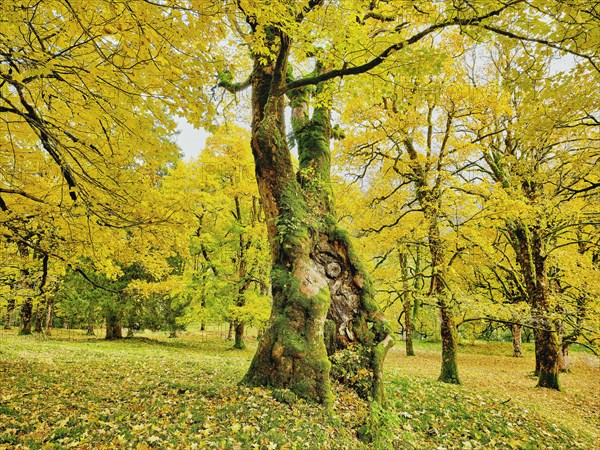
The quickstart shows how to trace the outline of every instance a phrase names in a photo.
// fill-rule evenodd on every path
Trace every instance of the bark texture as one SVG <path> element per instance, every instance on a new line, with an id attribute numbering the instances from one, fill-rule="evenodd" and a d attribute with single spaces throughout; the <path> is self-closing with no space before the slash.
<path id="1" fill-rule="evenodd" d="M 365 349 L 372 381 L 369 396 L 383 403 L 383 362 L 386 352 L 393 343 L 388 326 L 371 297 L 369 280 L 352 249 L 348 235 L 337 228 L 333 215 L 329 169 L 331 129 L 328 109 L 316 108 L 309 117 L 310 90 L 303 89 L 288 93 L 292 108 L 292 125 L 299 156 L 300 168 L 298 174 L 294 171 L 286 138 L 284 119 L 285 98 L 282 88 L 291 75 L 286 68 L 290 42 L 284 34 L 274 28 L 266 31 L 271 43 L 278 49 L 277 56 L 266 62 L 264 57 L 256 57 L 252 79 L 252 99 L 253 113 L 251 145 L 254 157 L 257 181 L 271 245 L 273 264 L 271 274 L 273 302 L 270 320 L 243 383 L 290 389 L 296 396 L 330 405 L 333 399 L 330 378 L 331 364 L 325 342 L 329 343 L 329 351 Z"/>
<path id="2" fill-rule="evenodd" d="M 513 357 L 518 358 L 523 357 L 522 342 L 522 324 L 518 323 L 513 323 L 511 326 L 512 337 L 513 351 Z"/>
<path id="3" fill-rule="evenodd" d="M 15 302 L 14 298 L 8 298 L 7 301 L 7 309 L 6 322 L 4 326 L 4 329 L 10 329 L 11 327 L 15 306 Z"/>
<path id="4" fill-rule="evenodd" d="M 114 312 L 110 311 L 106 317 L 106 331 L 105 340 L 111 340 L 122 339 L 123 337 L 122 330 L 122 326 L 119 320 L 118 315 Z"/>
<path id="5" fill-rule="evenodd" d="M 26 335 L 31 334 L 32 330 L 33 303 L 32 298 L 26 298 L 21 306 L 20 313 L 20 324 L 19 335 Z"/>

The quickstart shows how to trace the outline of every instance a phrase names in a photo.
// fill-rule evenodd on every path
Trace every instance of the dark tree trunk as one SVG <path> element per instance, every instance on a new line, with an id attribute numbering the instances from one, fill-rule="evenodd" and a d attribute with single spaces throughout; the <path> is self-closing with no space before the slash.
<path id="1" fill-rule="evenodd" d="M 94 330 L 94 322 L 90 320 L 88 323 L 86 333 L 87 336 L 93 336 L 95 335 Z"/>
<path id="2" fill-rule="evenodd" d="M 536 347 L 539 346 L 539 375 L 537 387 L 542 387 L 560 390 L 558 377 L 559 371 L 559 346 L 556 332 L 552 328 L 551 322 L 547 319 L 545 313 L 537 318 L 536 325 L 541 328 L 536 339 Z"/>
<path id="3" fill-rule="evenodd" d="M 329 181 L 329 142 L 331 135 L 328 111 L 315 107 L 312 117 L 308 116 L 308 89 L 288 93 L 292 102 L 292 125 L 299 155 L 300 170 L 296 178 L 287 144 L 284 120 L 285 97 L 280 93 L 286 77 L 289 40 L 276 29 L 269 29 L 266 34 L 273 37 L 271 43 L 279 47 L 277 59 L 264 63 L 264 56 L 256 57 L 252 82 L 252 97 L 253 115 L 251 144 L 255 162 L 257 181 L 271 245 L 273 264 L 271 275 L 273 303 L 270 321 L 244 380 L 247 384 L 289 388 L 298 396 L 330 405 L 333 401 L 330 379 L 330 363 L 325 343 L 325 322 L 327 318 L 334 325 L 327 328 L 334 333 L 332 350 L 366 348 L 372 379 L 371 398 L 383 403 L 383 361 L 392 341 L 389 328 L 372 299 L 369 280 L 352 250 L 347 234 L 337 229 L 331 209 L 332 196 Z"/>
<path id="4" fill-rule="evenodd" d="M 234 322 L 233 320 L 229 322 L 228 332 L 227 334 L 227 338 L 226 338 L 228 341 L 233 339 L 234 331 L 235 327 Z"/>
<path id="5" fill-rule="evenodd" d="M 237 307 L 241 307 L 245 305 L 245 293 L 248 288 L 250 283 L 247 279 L 247 271 L 246 250 L 249 246 L 251 242 L 245 242 L 243 233 L 239 233 L 238 264 L 238 279 L 239 286 L 236 304 Z M 245 349 L 244 335 L 245 325 L 243 321 L 238 318 L 230 324 L 230 335 L 229 340 L 231 337 L 232 326 L 235 330 L 234 349 Z M 243 222 L 242 211 L 239 198 L 236 194 L 234 198 L 235 206 L 235 213 L 236 219 L 240 227 L 242 230 L 244 225 Z"/>
<path id="6" fill-rule="evenodd" d="M 457 357 L 458 343 L 456 326 L 451 308 L 447 305 L 443 299 L 440 299 L 439 304 L 441 320 L 442 357 L 442 365 L 439 380 L 447 383 L 460 384 L 460 380 L 458 374 Z"/>
<path id="7" fill-rule="evenodd" d="M 34 332 L 37 333 L 42 333 L 43 329 L 43 320 L 44 316 L 41 302 L 39 302 L 36 308 L 34 316 L 35 316 L 34 325 Z"/>
<path id="8" fill-rule="evenodd" d="M 523 357 L 522 342 L 522 324 L 518 323 L 513 323 L 511 326 L 512 337 L 513 349 L 513 357 L 518 358 Z"/>
<path id="9" fill-rule="evenodd" d="M 559 371 L 562 372 L 569 372 L 570 370 L 570 363 L 569 352 L 570 342 L 566 342 L 561 345 L 561 349 L 559 361 Z"/>
<path id="10" fill-rule="evenodd" d="M 49 297 L 46 302 L 45 321 L 45 332 L 46 336 L 51 334 L 52 324 L 53 311 L 54 303 L 54 299 L 53 297 Z"/>
<path id="11" fill-rule="evenodd" d="M 440 226 L 440 218 L 442 202 L 442 162 L 445 154 L 447 139 L 452 119 L 450 115 L 447 117 L 446 136 L 438 151 L 435 173 L 428 164 L 423 164 L 421 156 L 417 151 L 411 138 L 404 139 L 404 145 L 411 161 L 411 168 L 416 190 L 416 197 L 423 212 L 427 225 L 427 232 L 428 246 L 431 258 L 431 281 L 429 294 L 436 299 L 439 309 L 441 324 L 442 358 L 442 364 L 439 381 L 456 384 L 460 384 L 457 361 L 458 345 L 458 334 L 452 310 L 452 296 L 446 285 L 445 278 L 446 267 L 444 243 L 441 237 Z M 428 114 L 428 134 L 430 135 L 434 132 L 432 122 L 433 109 L 430 107 Z M 427 143 L 428 153 L 433 151 L 431 140 Z"/>
<path id="12" fill-rule="evenodd" d="M 413 344 L 413 337 L 412 316 L 413 312 L 412 295 L 412 289 L 410 289 L 409 284 L 408 256 L 406 251 L 400 251 L 399 253 L 402 275 L 404 294 L 403 308 L 405 340 L 405 350 L 407 356 L 415 356 Z"/>
<path id="13" fill-rule="evenodd" d="M 8 298 L 7 303 L 7 311 L 6 322 L 4 326 L 4 329 L 10 329 L 12 324 L 13 315 L 15 307 L 15 299 L 13 298 Z"/>
<path id="14" fill-rule="evenodd" d="M 122 326 L 119 321 L 118 315 L 112 311 L 107 314 L 106 319 L 106 333 L 105 340 L 113 340 L 122 339 L 123 335 L 122 334 Z"/>
<path id="15" fill-rule="evenodd" d="M 535 360 L 534 376 L 539 377 L 540 371 L 541 357 L 540 353 L 542 346 L 537 342 L 541 342 L 541 337 L 539 334 L 537 329 L 535 329 L 533 334 L 534 338 Z"/>
<path id="16" fill-rule="evenodd" d="M 516 258 L 522 273 L 527 292 L 528 300 L 532 310 L 532 319 L 534 327 L 535 349 L 536 361 L 535 374 L 539 377 L 537 386 L 560 390 L 558 377 L 559 371 L 559 355 L 560 349 L 557 331 L 550 319 L 550 289 L 543 237 L 543 232 L 537 227 L 529 227 L 521 223 L 513 224 L 510 230 L 513 237 L 513 246 L 515 250 Z M 535 186 L 529 186 L 529 194 L 532 200 L 535 198 Z"/>
<path id="17" fill-rule="evenodd" d="M 413 343 L 413 329 L 411 320 L 412 310 L 412 304 L 409 298 L 409 301 L 405 301 L 404 305 L 405 321 L 405 333 L 406 337 L 405 346 L 406 356 L 415 356 L 415 353 Z"/>
<path id="18" fill-rule="evenodd" d="M 455 384 L 460 384 L 458 372 L 457 356 L 458 350 L 458 338 L 456 324 L 450 302 L 450 294 L 446 287 L 444 277 L 445 266 L 443 250 L 443 246 L 440 235 L 437 212 L 432 211 L 427 214 L 430 222 L 429 229 L 429 245 L 432 261 L 432 269 L 431 292 L 437 298 L 441 322 L 442 362 L 439 381 Z M 432 206 L 428 206 L 426 211 Z"/>
<path id="19" fill-rule="evenodd" d="M 33 306 L 32 299 L 30 298 L 26 298 L 21 306 L 20 315 L 20 322 L 21 320 L 20 326 L 19 335 L 27 335 L 31 334 Z"/>
<path id="20" fill-rule="evenodd" d="M 235 323 L 235 339 L 233 348 L 238 349 L 245 349 L 246 347 L 244 339 L 245 323 L 242 321 Z"/>

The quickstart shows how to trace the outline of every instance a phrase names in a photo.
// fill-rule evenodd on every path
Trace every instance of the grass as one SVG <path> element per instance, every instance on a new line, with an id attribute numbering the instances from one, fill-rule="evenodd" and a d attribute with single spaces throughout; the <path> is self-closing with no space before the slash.
<path id="1" fill-rule="evenodd" d="M 386 364 L 390 407 L 369 412 L 367 406 L 351 393 L 339 389 L 332 414 L 301 401 L 292 405 L 280 402 L 268 391 L 237 386 L 255 350 L 255 343 L 246 350 L 230 350 L 231 344 L 214 334 L 201 336 L 191 333 L 176 339 L 167 339 L 161 334 L 145 333 L 140 337 L 116 343 L 57 332 L 51 339 L 0 333 L 0 448 L 125 448 L 308 449 L 415 448 L 419 449 L 464 448 L 598 448 L 600 444 L 600 371 L 597 360 L 587 353 L 573 352 L 574 365 L 571 373 L 562 375 L 563 393 L 534 388 L 535 381 L 530 375 L 533 364 L 532 349 L 526 345 L 526 358 L 510 359 L 510 344 L 478 344 L 461 348 L 459 364 L 463 386 L 452 386 L 436 382 L 440 361 L 438 344 L 417 342 L 417 357 L 406 358 L 400 345 L 391 350 Z M 368 445 L 360 441 L 358 435 L 372 439 Z"/>

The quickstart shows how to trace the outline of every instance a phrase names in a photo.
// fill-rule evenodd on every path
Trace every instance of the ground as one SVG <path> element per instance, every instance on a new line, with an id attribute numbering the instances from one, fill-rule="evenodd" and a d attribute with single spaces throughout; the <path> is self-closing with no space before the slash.
<path id="1" fill-rule="evenodd" d="M 512 359 L 510 343 L 478 343 L 460 347 L 459 362 L 462 387 L 436 382 L 440 361 L 440 344 L 416 342 L 416 357 L 405 357 L 401 343 L 390 351 L 385 367 L 390 404 L 387 410 L 375 409 L 370 415 L 367 406 L 351 393 L 336 389 L 337 399 L 332 411 L 297 400 L 287 391 L 270 392 L 237 386 L 257 346 L 252 341 L 246 350 L 230 350 L 231 342 L 224 341 L 218 332 L 188 333 L 174 340 L 157 333 L 144 333 L 137 338 L 114 342 L 86 338 L 82 332 L 55 332 L 53 337 L 17 336 L 15 332 L 0 332 L 0 448 L 126 448 L 309 449 L 414 448 L 418 449 L 523 448 L 587 449 L 600 447 L 600 365 L 590 353 L 572 351 L 574 362 L 572 373 L 561 375 L 564 393 L 537 388 L 531 375 L 533 352 L 531 345 L 525 345 L 526 358 Z"/>

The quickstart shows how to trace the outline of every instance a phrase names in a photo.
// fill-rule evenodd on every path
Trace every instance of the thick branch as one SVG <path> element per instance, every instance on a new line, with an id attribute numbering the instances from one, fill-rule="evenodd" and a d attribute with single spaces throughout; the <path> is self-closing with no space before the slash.
<path id="1" fill-rule="evenodd" d="M 373 59 L 359 66 L 347 67 L 345 66 L 339 69 L 335 69 L 318 75 L 299 79 L 292 82 L 283 87 L 282 94 L 290 90 L 309 85 L 315 85 L 328 80 L 349 75 L 356 75 L 366 73 L 386 61 L 390 56 L 403 49 L 423 39 L 436 31 L 452 26 L 474 26 L 479 25 L 481 21 L 499 15 L 508 8 L 524 1 L 525 0 L 516 0 L 506 4 L 500 8 L 478 17 L 464 18 L 455 18 L 436 24 L 432 25 L 418 33 L 403 41 L 390 46 Z"/>

